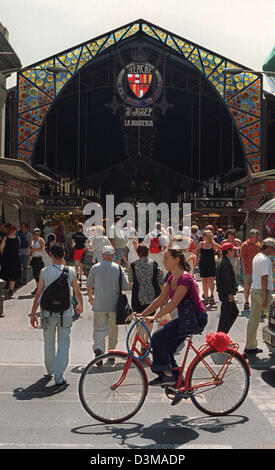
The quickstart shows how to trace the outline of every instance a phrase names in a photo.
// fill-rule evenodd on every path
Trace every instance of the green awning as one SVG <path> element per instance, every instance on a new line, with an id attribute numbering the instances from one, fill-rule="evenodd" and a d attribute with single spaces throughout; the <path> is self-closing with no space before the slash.
<path id="1" fill-rule="evenodd" d="M 266 59 L 262 67 L 263 71 L 268 72 L 275 72 L 275 47 L 273 47 L 273 48 Z M 275 94 L 275 77 L 273 76 L 271 76 L 265 75 L 266 80 L 270 88 L 270 91 Z"/>
<path id="2" fill-rule="evenodd" d="M 275 72 L 275 45 L 273 48 L 266 59 L 262 67 L 264 71 L 268 71 Z"/>

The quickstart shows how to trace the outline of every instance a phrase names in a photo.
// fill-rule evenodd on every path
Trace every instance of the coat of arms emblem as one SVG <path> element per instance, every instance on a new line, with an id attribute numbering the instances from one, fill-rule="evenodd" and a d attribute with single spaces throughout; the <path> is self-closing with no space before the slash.
<path id="1" fill-rule="evenodd" d="M 137 74 L 135 73 L 128 73 L 127 77 L 129 85 L 132 91 L 137 98 L 140 99 L 144 97 L 148 91 L 150 87 L 152 80 L 152 74 L 150 73 Z"/>

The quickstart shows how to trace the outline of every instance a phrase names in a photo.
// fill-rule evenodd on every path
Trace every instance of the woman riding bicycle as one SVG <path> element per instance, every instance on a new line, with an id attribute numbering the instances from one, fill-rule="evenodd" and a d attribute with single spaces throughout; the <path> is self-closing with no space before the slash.
<path id="1" fill-rule="evenodd" d="M 157 320 L 171 312 L 176 308 L 178 309 L 178 318 L 172 320 L 156 331 L 152 337 L 152 350 L 153 360 L 151 369 L 153 373 L 159 374 L 157 378 L 148 383 L 153 386 L 160 385 L 173 385 L 176 379 L 176 375 L 172 369 L 177 366 L 174 355 L 178 347 L 190 333 L 180 331 L 180 324 L 181 306 L 183 301 L 187 300 L 192 302 L 198 326 L 202 332 L 207 323 L 208 318 L 205 307 L 199 297 L 198 287 L 189 272 L 190 269 L 183 253 L 179 247 L 174 246 L 165 251 L 163 259 L 165 268 L 172 273 L 169 277 L 166 285 L 159 296 L 140 314 L 136 315 L 144 317 L 146 323 L 153 320 Z M 161 308 L 158 312 L 152 315 L 160 306 Z M 172 300 L 166 303 L 169 298 Z"/>

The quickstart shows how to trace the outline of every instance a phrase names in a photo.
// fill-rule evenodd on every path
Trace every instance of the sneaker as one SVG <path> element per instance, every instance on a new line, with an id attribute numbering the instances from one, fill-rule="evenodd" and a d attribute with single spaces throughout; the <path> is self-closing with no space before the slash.
<path id="1" fill-rule="evenodd" d="M 9 298 L 14 298 L 14 290 L 13 289 L 9 289 L 8 294 Z"/>
<path id="2" fill-rule="evenodd" d="M 175 380 L 174 376 L 170 376 L 163 374 L 164 375 L 160 376 L 153 380 L 149 382 L 149 385 L 152 386 L 172 385 L 175 385 Z"/>
<path id="3" fill-rule="evenodd" d="M 95 352 L 95 358 L 102 355 L 103 354 L 105 354 L 99 349 L 95 349 L 94 354 Z M 103 365 L 103 361 L 101 361 L 103 360 L 99 361 L 95 364 L 99 367 L 101 367 Z"/>
<path id="4" fill-rule="evenodd" d="M 55 386 L 58 388 L 67 387 L 68 385 L 65 379 L 63 382 L 59 383 L 55 383 Z"/>

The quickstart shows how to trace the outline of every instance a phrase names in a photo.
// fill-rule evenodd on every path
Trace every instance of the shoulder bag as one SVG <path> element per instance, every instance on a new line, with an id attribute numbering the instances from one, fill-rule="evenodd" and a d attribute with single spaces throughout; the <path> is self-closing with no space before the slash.
<path id="1" fill-rule="evenodd" d="M 122 270 L 120 266 L 119 267 L 120 272 L 119 277 L 119 295 L 116 307 L 116 324 L 119 325 L 125 324 L 125 321 L 128 315 L 129 316 L 132 312 L 132 310 L 128 302 L 128 300 L 127 295 L 122 293 Z"/>

